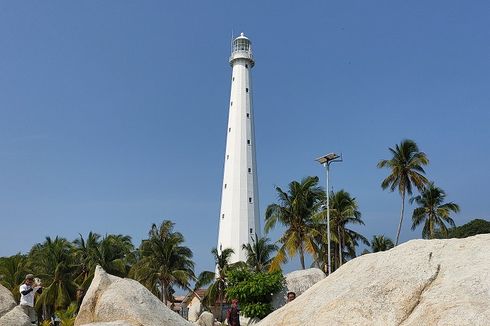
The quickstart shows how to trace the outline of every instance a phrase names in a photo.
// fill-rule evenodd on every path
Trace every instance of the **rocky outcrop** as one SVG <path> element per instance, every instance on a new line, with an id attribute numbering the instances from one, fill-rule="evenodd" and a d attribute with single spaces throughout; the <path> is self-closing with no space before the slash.
<path id="1" fill-rule="evenodd" d="M 16 303 L 11 292 L 6 288 L 4 286 L 0 285 L 0 318 L 15 307 Z"/>
<path id="2" fill-rule="evenodd" d="M 14 308 L 1 317 L 0 318 L 0 325 L 3 326 L 31 326 L 30 318 L 28 317 L 20 306 L 15 306 Z"/>
<path id="3" fill-rule="evenodd" d="M 196 325 L 201 326 L 214 326 L 214 317 L 212 313 L 206 311 L 201 314 L 196 322 Z"/>
<path id="4" fill-rule="evenodd" d="M 317 268 L 312 268 L 304 270 L 294 271 L 285 275 L 285 283 L 281 291 L 275 293 L 272 299 L 272 305 L 274 309 L 276 309 L 285 305 L 287 301 L 287 292 L 295 292 L 296 296 L 300 295 L 313 285 L 325 278 L 325 274 L 321 270 Z"/>
<path id="5" fill-rule="evenodd" d="M 314 285 L 294 301 L 275 311 L 260 322 L 259 326 L 358 325 L 400 325 L 404 326 L 429 325 L 459 326 L 464 325 L 488 325 L 490 318 L 490 233 L 463 239 L 435 240 L 413 240 L 385 252 L 363 255 L 345 264 L 331 275 Z"/>
<path id="6" fill-rule="evenodd" d="M 167 307 L 157 298 L 137 281 L 129 279 L 124 279 L 107 274 L 99 265 L 96 270 L 94 278 L 81 304 L 80 310 L 75 322 L 75 326 L 84 325 L 88 324 L 92 326 L 112 325 L 123 326 L 129 325 L 134 326 L 191 326 L 192 324 L 188 322 Z"/>
<path id="7" fill-rule="evenodd" d="M 0 285 L 0 326 L 26 326 L 31 325 L 29 317 L 25 314 L 22 308 L 18 306 L 16 308 L 16 303 L 11 292 L 6 288 Z"/>

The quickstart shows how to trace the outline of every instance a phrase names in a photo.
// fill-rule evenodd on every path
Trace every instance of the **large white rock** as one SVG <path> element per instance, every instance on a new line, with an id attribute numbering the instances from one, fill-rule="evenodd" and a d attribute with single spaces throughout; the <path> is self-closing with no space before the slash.
<path id="1" fill-rule="evenodd" d="M 199 316 L 199 317 L 197 321 L 196 320 L 196 325 L 201 326 L 214 326 L 214 317 L 212 313 L 205 311 Z"/>
<path id="2" fill-rule="evenodd" d="M 11 292 L 6 288 L 4 286 L 0 285 L 0 317 L 4 315 L 15 307 L 16 303 Z"/>
<path id="3" fill-rule="evenodd" d="M 490 233 L 463 239 L 437 240 L 412 240 L 389 251 L 364 255 L 352 260 L 344 265 L 331 275 L 313 286 L 295 300 L 272 313 L 260 322 L 259 326 L 358 325 L 442 325 L 446 326 L 477 325 L 490 325 Z"/>
<path id="4" fill-rule="evenodd" d="M 325 274 L 321 270 L 317 268 L 310 268 L 310 269 L 294 271 L 285 275 L 285 284 L 281 291 L 273 295 L 272 301 L 272 305 L 275 310 L 285 305 L 287 301 L 287 292 L 295 292 L 297 297 L 300 295 L 313 285 L 325 278 Z"/>
<path id="5" fill-rule="evenodd" d="M 19 306 L 15 306 L 14 308 L 1 317 L 0 318 L 0 326 L 29 326 L 31 325 L 30 318 L 24 313 L 23 309 Z"/>
<path id="6" fill-rule="evenodd" d="M 155 326 L 191 326 L 192 324 L 188 322 L 167 307 L 156 297 L 138 282 L 134 280 L 121 278 L 107 274 L 100 266 L 98 266 L 93 280 L 83 300 L 75 322 L 75 326 L 88 324 L 99 323 L 94 325 L 110 325 Z M 109 322 L 115 322 L 115 324 L 106 324 Z"/>

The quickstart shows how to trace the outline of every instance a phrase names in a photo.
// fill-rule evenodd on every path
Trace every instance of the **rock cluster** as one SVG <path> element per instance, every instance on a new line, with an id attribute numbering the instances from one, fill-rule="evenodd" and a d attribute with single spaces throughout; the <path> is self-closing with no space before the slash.
<path id="1" fill-rule="evenodd" d="M 25 314 L 21 307 L 17 306 L 15 301 L 10 291 L 1 285 L 0 286 L 0 326 L 27 326 L 31 325 L 29 317 Z"/>
<path id="2" fill-rule="evenodd" d="M 325 274 L 321 270 L 317 268 L 312 268 L 304 270 L 294 271 L 285 275 L 285 283 L 283 289 L 277 293 L 273 295 L 272 301 L 272 305 L 275 310 L 285 305 L 287 301 L 287 292 L 295 292 L 297 297 L 307 290 L 313 285 L 325 278 Z"/>
<path id="3" fill-rule="evenodd" d="M 107 274 L 100 266 L 98 266 L 93 280 L 84 298 L 75 322 L 75 326 L 87 325 L 94 326 L 185 326 L 189 326 L 193 325 L 171 310 L 167 307 L 155 296 L 137 281 L 129 279 L 124 279 Z"/>
<path id="4" fill-rule="evenodd" d="M 260 322 L 258 326 L 359 325 L 449 325 L 490 325 L 490 233 L 463 239 L 435 240 L 413 240 L 388 251 L 361 256 L 345 264 L 331 275 L 314 285 L 294 301 L 275 311 Z"/>

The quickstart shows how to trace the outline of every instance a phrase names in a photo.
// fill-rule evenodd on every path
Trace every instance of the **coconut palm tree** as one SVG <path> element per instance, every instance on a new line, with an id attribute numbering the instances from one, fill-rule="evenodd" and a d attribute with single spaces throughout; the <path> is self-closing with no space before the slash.
<path id="1" fill-rule="evenodd" d="M 383 235 L 374 235 L 370 245 L 372 250 L 372 252 L 376 252 L 385 251 L 390 249 L 394 247 L 393 241 L 389 238 L 388 238 Z"/>
<path id="2" fill-rule="evenodd" d="M 173 231 L 174 223 L 168 220 L 164 220 L 160 226 L 153 224 L 149 233 L 149 239 L 143 240 L 140 249 L 140 260 L 134 264 L 129 275 L 139 281 L 151 291 L 155 294 L 159 295 L 160 299 L 167 304 L 173 291 L 172 287 L 175 285 L 184 289 L 187 289 L 191 280 L 195 278 L 194 273 L 194 264 L 192 260 L 193 253 L 188 247 L 183 246 L 184 238 L 181 233 Z"/>
<path id="3" fill-rule="evenodd" d="M 390 169 L 390 174 L 382 181 L 381 185 L 382 189 L 390 188 L 391 192 L 397 189 L 401 196 L 402 201 L 399 225 L 398 226 L 395 245 L 398 245 L 404 214 L 405 198 L 406 194 L 412 195 L 413 185 L 420 190 L 429 182 L 424 175 L 425 173 L 423 166 L 428 164 L 429 161 L 425 153 L 419 151 L 417 144 L 414 141 L 406 139 L 394 148 L 388 148 L 392 155 L 391 159 L 378 161 L 377 168 L 386 168 Z"/>
<path id="4" fill-rule="evenodd" d="M 364 236 L 357 232 L 347 227 L 350 224 L 364 225 L 361 216 L 356 199 L 352 197 L 346 190 L 341 190 L 337 192 L 330 192 L 330 198 L 329 202 L 330 206 L 330 222 L 331 240 L 334 245 L 333 254 L 333 264 L 337 268 L 341 266 L 347 257 L 352 258 L 356 257 L 355 249 L 361 242 L 368 245 L 369 241 Z M 315 256 L 314 254 L 315 265 L 325 271 L 328 271 L 327 260 L 327 247 L 326 224 L 327 212 L 326 207 L 322 207 L 322 210 L 315 214 L 314 219 L 319 225 L 315 229 Z"/>
<path id="5" fill-rule="evenodd" d="M 435 238 L 438 233 L 442 234 L 443 236 L 447 237 L 448 233 L 448 229 L 446 223 L 455 228 L 455 224 L 453 220 L 450 216 L 451 212 L 458 213 L 460 210 L 459 206 L 453 202 L 445 203 L 444 202 L 446 194 L 441 188 L 435 186 L 434 183 L 430 183 L 428 187 L 423 190 L 421 194 L 410 199 L 410 203 L 415 202 L 419 207 L 414 209 L 412 217 L 412 231 L 420 224 L 424 223 L 422 234 L 423 238 L 428 239 Z"/>
<path id="6" fill-rule="evenodd" d="M 15 255 L 8 257 L 0 257 L 0 284 L 1 284 L 12 292 L 16 301 L 19 302 L 20 297 L 19 286 L 24 282 L 25 275 L 29 273 L 29 270 L 27 266 L 28 261 L 26 256 L 19 253 Z"/>
<path id="7" fill-rule="evenodd" d="M 29 259 L 32 269 L 38 277 L 42 279 L 44 286 L 43 291 L 36 303 L 36 309 L 40 309 L 44 306 L 48 314 L 57 310 L 63 309 L 67 307 L 75 296 L 76 290 L 76 285 L 73 281 L 73 274 L 77 266 L 73 263 L 72 250 L 72 243 L 63 238 L 57 237 L 53 239 L 46 237 L 46 240 L 41 244 L 36 244 L 31 250 L 29 254 Z"/>
<path id="8" fill-rule="evenodd" d="M 279 187 L 276 188 L 279 203 L 270 204 L 266 210 L 265 218 L 266 222 L 265 227 L 266 232 L 270 231 L 277 223 L 282 224 L 286 229 L 284 233 L 278 241 L 281 245 L 276 255 L 271 264 L 271 270 L 279 269 L 281 263 L 287 262 L 287 256 L 292 257 L 299 253 L 302 268 L 305 269 L 305 251 L 313 252 L 313 237 L 310 232 L 315 226 L 312 216 L 318 209 L 323 201 L 325 194 L 322 188 L 318 186 L 319 177 L 313 177 L 309 176 L 301 180 L 301 182 L 293 181 L 289 184 L 287 193 Z"/>
<path id="9" fill-rule="evenodd" d="M 352 197 L 349 193 L 344 190 L 341 190 L 337 192 L 331 192 L 329 201 L 330 207 L 331 228 L 335 233 L 333 238 L 337 245 L 338 249 L 336 250 L 337 254 L 338 267 L 340 267 L 344 260 L 343 254 L 346 244 L 350 247 L 355 247 L 357 245 L 357 241 L 361 241 L 367 244 L 370 244 L 365 237 L 354 231 L 347 228 L 348 224 L 364 225 L 361 216 L 356 199 Z"/>
<path id="10" fill-rule="evenodd" d="M 271 264 L 272 259 L 271 257 L 274 252 L 278 250 L 278 246 L 274 244 L 269 243 L 270 239 L 266 237 L 259 238 L 256 233 L 254 238 L 251 243 L 245 244 L 241 247 L 246 251 L 247 257 L 247 264 L 253 269 L 258 272 L 267 271 Z"/>

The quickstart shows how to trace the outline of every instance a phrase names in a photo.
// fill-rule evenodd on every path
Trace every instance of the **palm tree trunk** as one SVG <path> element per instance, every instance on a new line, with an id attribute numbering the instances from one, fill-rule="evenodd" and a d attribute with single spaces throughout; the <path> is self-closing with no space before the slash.
<path id="1" fill-rule="evenodd" d="M 300 261 L 303 271 L 305 268 L 305 263 L 304 254 L 303 243 L 301 243 L 299 248 L 300 252 Z"/>
<path id="2" fill-rule="evenodd" d="M 340 226 L 338 226 L 337 229 L 338 233 L 339 255 L 339 263 L 338 267 L 340 267 L 342 264 L 342 258 L 343 260 L 342 253 L 342 243 L 341 239 Z"/>
<path id="3" fill-rule="evenodd" d="M 399 238 L 402 224 L 404 215 L 404 205 L 405 193 L 405 189 L 403 189 L 402 194 L 402 205 L 401 210 L 400 221 L 398 227 L 396 241 L 395 246 L 397 246 L 399 242 Z"/>

